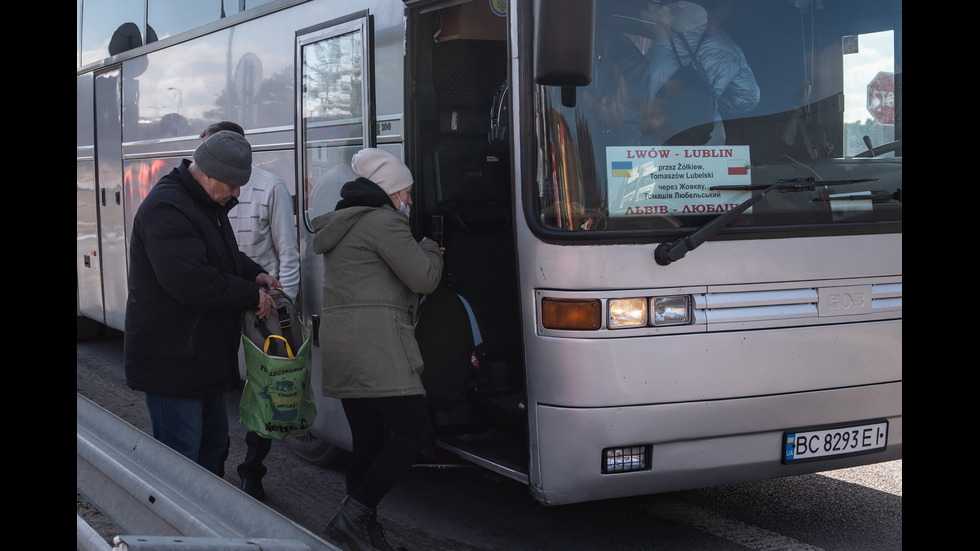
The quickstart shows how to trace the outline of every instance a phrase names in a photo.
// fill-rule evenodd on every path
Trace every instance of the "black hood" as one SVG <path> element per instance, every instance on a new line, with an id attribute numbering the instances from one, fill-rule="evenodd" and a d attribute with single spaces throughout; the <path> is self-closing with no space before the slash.
<path id="1" fill-rule="evenodd" d="M 335 210 L 356 206 L 379 207 L 387 205 L 395 208 L 387 194 L 375 183 L 367 178 L 360 177 L 355 180 L 345 183 L 340 192 L 342 198 L 337 204 Z"/>

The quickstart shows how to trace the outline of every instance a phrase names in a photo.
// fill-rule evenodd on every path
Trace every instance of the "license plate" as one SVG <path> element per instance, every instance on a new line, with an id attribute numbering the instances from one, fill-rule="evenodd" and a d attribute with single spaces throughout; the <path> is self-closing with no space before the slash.
<path id="1" fill-rule="evenodd" d="M 785 448 L 782 463 L 793 463 L 809 460 L 824 459 L 885 450 L 887 441 L 888 427 L 887 421 L 878 421 L 865 424 L 816 429 L 789 431 L 784 433 Z"/>

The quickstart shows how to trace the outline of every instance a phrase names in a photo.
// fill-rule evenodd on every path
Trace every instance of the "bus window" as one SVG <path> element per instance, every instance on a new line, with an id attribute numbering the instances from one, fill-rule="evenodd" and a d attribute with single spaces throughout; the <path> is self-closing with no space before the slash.
<path id="1" fill-rule="evenodd" d="M 889 30 L 879 32 L 843 37 L 842 51 L 843 61 L 844 119 L 844 156 L 857 156 L 871 154 L 875 156 L 894 156 L 900 148 L 895 139 L 895 90 L 894 31 Z M 885 148 L 885 144 L 896 144 Z M 875 152 L 868 153 L 873 146 Z"/>
<path id="2" fill-rule="evenodd" d="M 367 145 L 368 136 L 366 112 L 368 83 L 365 76 L 367 61 L 364 20 L 357 20 L 312 32 L 299 38 L 298 64 L 301 68 L 299 86 L 302 96 L 299 125 L 303 138 L 302 156 L 303 180 L 306 190 L 305 220 L 308 231 L 312 231 L 310 221 L 318 215 L 332 210 L 340 198 L 340 187 L 354 176 L 348 165 L 354 153 Z"/>
<path id="3" fill-rule="evenodd" d="M 773 193 L 733 219 L 727 231 L 764 228 L 780 235 L 799 230 L 833 233 L 840 224 L 901 230 L 901 4 L 892 0 L 880 0 L 858 4 L 834 0 L 792 3 L 769 1 L 746 3 L 723 0 L 672 3 L 599 0 L 596 12 L 593 79 L 589 85 L 575 88 L 575 102 L 562 101 L 562 87 L 537 86 L 536 121 L 539 183 L 532 209 L 543 232 L 577 232 L 683 233 L 747 202 L 755 190 L 785 180 L 812 179 L 816 185 L 804 192 Z"/>
<path id="4" fill-rule="evenodd" d="M 79 34 L 80 38 L 78 62 L 79 66 L 86 65 L 109 56 L 113 56 L 143 45 L 144 41 L 142 23 L 145 17 L 145 11 L 142 3 L 101 0 L 95 2 L 89 1 L 85 2 L 84 21 L 79 11 Z"/>

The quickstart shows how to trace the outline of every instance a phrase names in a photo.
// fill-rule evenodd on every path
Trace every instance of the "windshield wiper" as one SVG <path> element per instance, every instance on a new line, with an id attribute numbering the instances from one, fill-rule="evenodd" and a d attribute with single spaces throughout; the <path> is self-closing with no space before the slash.
<path id="1" fill-rule="evenodd" d="M 803 191 L 814 191 L 816 186 L 845 185 L 874 181 L 879 178 L 816 181 L 813 177 L 781 179 L 774 184 L 761 184 L 726 186 L 713 186 L 710 190 L 735 191 L 763 190 L 724 214 L 714 219 L 692 233 L 673 242 L 660 244 L 655 250 L 654 257 L 659 265 L 665 266 L 684 257 L 686 253 L 701 245 L 709 238 L 731 223 L 743 212 L 761 200 L 771 191 L 776 190 L 796 192 Z"/>

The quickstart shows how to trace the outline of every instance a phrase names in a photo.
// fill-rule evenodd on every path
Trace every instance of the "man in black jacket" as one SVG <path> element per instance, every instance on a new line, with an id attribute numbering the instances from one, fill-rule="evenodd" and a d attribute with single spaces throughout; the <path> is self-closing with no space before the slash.
<path id="1" fill-rule="evenodd" d="M 240 251 L 226 213 L 236 204 L 240 186 L 247 184 L 251 171 L 251 148 L 245 137 L 225 130 L 214 135 L 195 149 L 192 161 L 186 159 L 170 173 L 160 179 L 141 204 L 134 218 L 129 257 L 129 287 L 124 336 L 124 356 L 127 385 L 145 393 L 154 437 L 214 473 L 223 474 L 223 455 L 228 445 L 228 422 L 223 393 L 237 387 L 239 380 L 237 353 L 244 310 L 251 308 L 263 319 L 275 305 L 265 290 L 279 287 L 278 281 Z"/>

